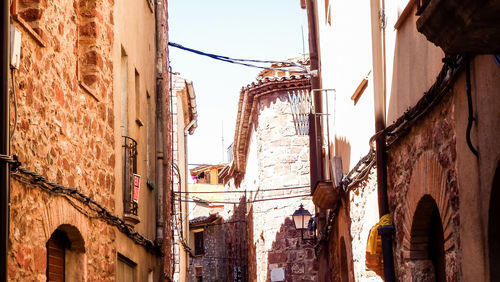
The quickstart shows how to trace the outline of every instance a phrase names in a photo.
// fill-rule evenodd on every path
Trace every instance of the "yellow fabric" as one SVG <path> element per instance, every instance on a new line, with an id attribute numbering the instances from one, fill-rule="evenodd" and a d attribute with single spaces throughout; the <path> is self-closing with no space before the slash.
<path id="1" fill-rule="evenodd" d="M 376 254 L 377 252 L 377 244 L 378 230 L 379 226 L 386 225 L 392 225 L 392 219 L 390 215 L 391 214 L 387 214 L 383 216 L 382 216 L 379 222 L 372 227 L 369 234 L 366 251 L 367 252 L 371 254 Z"/>

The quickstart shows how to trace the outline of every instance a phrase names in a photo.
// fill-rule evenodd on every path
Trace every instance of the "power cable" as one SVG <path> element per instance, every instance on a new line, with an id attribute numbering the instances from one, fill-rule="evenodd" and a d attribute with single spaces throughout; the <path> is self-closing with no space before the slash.
<path id="1" fill-rule="evenodd" d="M 14 154 L 13 159 L 7 156 L 1 160 L 9 163 L 12 174 L 13 177 L 22 183 L 38 187 L 45 191 L 76 200 L 96 214 L 97 215 L 92 217 L 97 217 L 109 224 L 115 226 L 118 230 L 124 234 L 137 244 L 143 246 L 147 251 L 162 253 L 161 247 L 153 241 L 126 224 L 124 220 L 113 214 L 107 209 L 97 202 L 76 188 L 64 186 L 50 181 L 41 175 L 22 167 L 16 156 Z M 86 215 L 90 215 L 81 208 L 76 208 L 75 203 L 71 204 L 80 212 Z"/>
<path id="2" fill-rule="evenodd" d="M 283 197 L 270 198 L 264 199 L 259 199 L 247 201 L 235 202 L 218 201 L 214 201 L 200 200 L 207 203 L 218 204 L 246 204 L 258 202 L 287 199 L 301 197 L 311 197 L 311 195 L 309 194 L 304 194 L 300 195 L 296 195 Z M 192 202 L 196 203 L 201 201 L 186 199 L 180 199 L 180 201 L 185 202 Z"/>
<path id="3" fill-rule="evenodd" d="M 176 194 L 206 194 L 229 193 L 239 193 L 260 192 L 272 191 L 291 190 L 309 188 L 311 187 L 309 185 L 305 185 L 303 186 L 294 186 L 278 188 L 268 189 L 263 189 L 252 191 L 253 190 L 237 191 L 207 191 L 191 192 L 187 191 L 177 192 L 173 192 Z"/>
<path id="4" fill-rule="evenodd" d="M 300 73 L 305 74 L 309 74 L 307 67 L 293 62 L 287 62 L 266 60 L 246 59 L 241 59 L 233 58 L 226 56 L 219 55 L 208 53 L 194 49 L 182 46 L 182 45 L 172 42 L 168 42 L 168 45 L 189 52 L 225 62 L 261 69 L 268 70 L 276 70 L 288 72 Z M 303 69 L 303 71 L 286 69 L 280 68 L 276 68 L 260 66 L 253 64 L 248 64 L 251 63 L 276 64 L 283 64 L 286 66 L 294 66 Z"/>

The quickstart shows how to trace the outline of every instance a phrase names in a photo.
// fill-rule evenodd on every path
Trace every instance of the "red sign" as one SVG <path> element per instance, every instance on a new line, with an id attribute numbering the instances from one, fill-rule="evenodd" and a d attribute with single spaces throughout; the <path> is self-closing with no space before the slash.
<path id="1" fill-rule="evenodd" d="M 133 201 L 137 203 L 139 202 L 140 184 L 141 176 L 137 174 L 133 174 L 133 184 L 134 182 L 133 189 L 133 193 L 132 197 Z"/>

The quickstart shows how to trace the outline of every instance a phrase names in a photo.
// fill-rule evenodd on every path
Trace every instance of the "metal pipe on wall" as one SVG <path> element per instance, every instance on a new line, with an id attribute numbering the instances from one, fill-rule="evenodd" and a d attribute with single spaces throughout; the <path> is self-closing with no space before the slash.
<path id="1" fill-rule="evenodd" d="M 385 5 L 384 0 L 370 0 L 371 16 L 371 23 L 373 64 L 374 94 L 375 128 L 376 132 L 383 132 L 386 126 L 386 81 L 385 48 Z M 387 175 L 386 152 L 385 134 L 379 134 L 376 139 L 376 156 L 377 178 L 377 185 L 379 212 L 379 217 L 389 213 L 387 186 Z M 394 230 L 391 225 L 390 228 L 385 227 L 378 233 L 382 235 L 382 243 L 385 281 L 395 281 L 394 264 L 392 246 L 392 238 Z"/>
<path id="2" fill-rule="evenodd" d="M 158 243 L 162 243 L 164 236 L 163 232 L 164 226 L 164 169 L 163 164 L 165 156 L 164 155 L 165 140 L 163 116 L 164 116 L 163 95 L 164 88 L 163 71 L 163 44 L 162 5 L 162 1 L 155 1 L 155 14 L 156 36 L 156 128 L 155 132 L 156 144 L 156 152 L 155 156 L 156 160 L 155 168 L 156 172 L 157 196 L 156 207 L 156 239 Z"/>
<path id="3" fill-rule="evenodd" d="M 10 104 L 9 97 L 8 75 L 9 71 L 9 50 L 10 20 L 9 1 L 5 0 L 2 3 L 1 22 L 2 28 L 1 37 L 0 52 L 1 56 L 0 61 L 1 104 L 0 105 L 0 116 L 2 124 L 0 126 L 0 154 L 10 156 L 10 117 L 9 108 Z M 5 161 L 1 161 L 0 164 L 0 248 L 0 282 L 7 281 L 7 261 L 8 245 L 9 223 L 9 197 L 10 183 L 9 164 Z"/>

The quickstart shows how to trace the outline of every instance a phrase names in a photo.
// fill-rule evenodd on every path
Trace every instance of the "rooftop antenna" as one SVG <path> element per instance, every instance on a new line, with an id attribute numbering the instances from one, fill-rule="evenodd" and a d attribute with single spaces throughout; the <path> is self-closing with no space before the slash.
<path id="1" fill-rule="evenodd" d="M 224 163 L 224 135 L 223 120 L 222 121 L 222 125 L 221 140 L 221 144 L 222 162 L 220 163 Z"/>
<path id="2" fill-rule="evenodd" d="M 304 34 L 304 30 L 303 25 L 301 25 L 302 37 L 303 56 L 304 62 L 304 64 L 306 60 L 305 55 L 305 45 Z"/>

